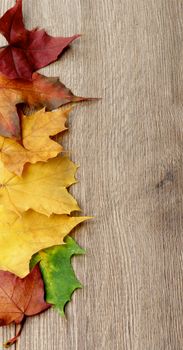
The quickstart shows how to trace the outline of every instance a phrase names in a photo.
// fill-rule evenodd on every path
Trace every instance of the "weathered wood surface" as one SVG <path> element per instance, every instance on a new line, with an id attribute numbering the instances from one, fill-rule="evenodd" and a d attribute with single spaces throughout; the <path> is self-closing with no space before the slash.
<path id="1" fill-rule="evenodd" d="M 183 132 L 183 0 L 102 0 L 98 1 L 86 0 L 24 0 L 24 10 L 26 22 L 30 27 L 38 25 L 47 28 L 53 35 L 83 33 L 83 37 L 75 43 L 59 62 L 43 70 L 46 75 L 58 76 L 77 94 L 104 97 L 101 102 L 88 104 L 77 108 L 70 119 L 70 134 L 64 138 L 66 148 L 71 150 L 72 159 L 81 164 L 78 175 L 81 182 L 72 189 L 85 212 L 96 216 L 95 220 L 77 230 L 77 241 L 88 250 L 87 256 L 75 259 L 74 264 L 78 275 L 85 287 L 74 295 L 73 302 L 67 307 L 67 320 L 62 318 L 53 310 L 42 315 L 28 320 L 20 341 L 16 346 L 17 350 L 181 350 L 183 346 L 183 249 Z M 14 327 L 0 330 L 1 343 L 13 334 Z M 1 14 L 5 11 L 14 1 L 1 0 Z"/>

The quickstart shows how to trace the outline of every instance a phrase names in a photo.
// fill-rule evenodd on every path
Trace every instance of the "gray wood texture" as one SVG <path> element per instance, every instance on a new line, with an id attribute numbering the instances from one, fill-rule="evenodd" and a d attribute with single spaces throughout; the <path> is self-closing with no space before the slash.
<path id="1" fill-rule="evenodd" d="M 26 24 L 30 27 L 39 25 L 46 28 L 52 35 L 69 35 L 82 32 L 82 38 L 73 44 L 71 49 L 65 53 L 61 60 L 41 71 L 50 76 L 60 76 L 61 80 L 77 94 L 103 97 L 102 101 L 77 107 L 69 120 L 70 132 L 64 138 L 65 148 L 69 150 L 73 160 L 80 164 L 78 175 L 80 182 L 72 190 L 86 214 L 94 215 L 96 219 L 74 231 L 78 241 L 87 251 L 87 256 L 74 259 L 74 266 L 78 276 L 84 285 L 84 289 L 77 291 L 66 311 L 67 319 L 62 319 L 57 312 L 51 310 L 37 317 L 28 319 L 20 340 L 13 350 L 183 350 L 183 344 L 183 230 L 182 226 L 183 212 L 183 91 L 183 0 L 173 0 L 25 0 L 24 11 Z M 14 327 L 0 329 L 0 343 L 14 334 Z M 14 1 L 1 0 L 1 15 Z"/>

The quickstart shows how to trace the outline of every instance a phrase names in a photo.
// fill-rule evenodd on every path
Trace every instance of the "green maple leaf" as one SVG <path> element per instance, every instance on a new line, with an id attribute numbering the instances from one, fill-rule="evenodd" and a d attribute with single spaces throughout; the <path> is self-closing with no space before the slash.
<path id="1" fill-rule="evenodd" d="M 64 308 L 67 303 L 71 300 L 72 295 L 75 290 L 82 287 L 81 283 L 77 279 L 71 264 L 71 259 L 73 255 L 78 255 L 86 253 L 72 238 L 68 236 L 65 241 L 65 245 L 56 246 L 41 251 L 33 256 L 30 263 L 30 267 L 31 269 L 39 262 L 45 286 L 46 297 L 46 301 L 54 306 L 59 311 L 62 316 L 64 315 Z"/>

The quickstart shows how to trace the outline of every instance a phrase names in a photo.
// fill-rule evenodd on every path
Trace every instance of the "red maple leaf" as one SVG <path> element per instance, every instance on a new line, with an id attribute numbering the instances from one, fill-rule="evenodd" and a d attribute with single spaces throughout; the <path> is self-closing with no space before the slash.
<path id="1" fill-rule="evenodd" d="M 16 0 L 15 6 L 8 10 L 0 19 L 0 33 L 5 37 L 9 44 L 7 46 L 0 48 L 0 71 L 11 79 L 20 78 L 31 80 L 32 78 L 32 73 L 41 68 L 42 68 L 55 61 L 65 48 L 75 39 L 79 37 L 79 35 L 75 35 L 67 38 L 63 37 L 54 37 L 50 36 L 42 29 L 34 29 L 30 31 L 26 29 L 23 22 L 22 7 L 22 0 Z"/>
<path id="2" fill-rule="evenodd" d="M 16 337 L 7 342 L 6 347 L 11 345 L 16 342 L 17 339 L 21 332 L 26 316 L 32 316 L 42 312 L 48 309 L 51 305 L 45 302 L 44 297 L 44 285 L 38 264 L 26 277 L 22 279 L 9 272 L 1 271 L 0 272 L 0 326 L 8 325 L 13 322 L 17 324 L 21 324 L 21 328 Z"/>

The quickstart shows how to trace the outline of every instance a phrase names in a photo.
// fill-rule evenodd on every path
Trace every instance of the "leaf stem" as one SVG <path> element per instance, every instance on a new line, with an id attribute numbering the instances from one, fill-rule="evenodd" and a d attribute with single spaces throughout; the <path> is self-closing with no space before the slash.
<path id="1" fill-rule="evenodd" d="M 22 332 L 26 319 L 26 317 L 24 317 L 20 325 L 20 328 L 16 336 L 9 340 L 4 344 L 4 348 L 8 348 L 14 344 L 16 343 Z"/>

